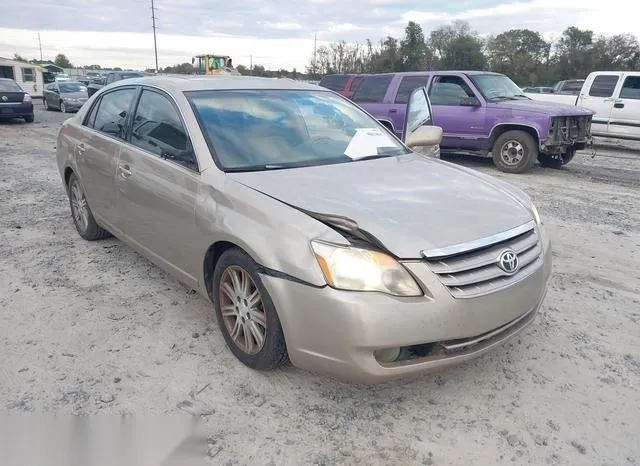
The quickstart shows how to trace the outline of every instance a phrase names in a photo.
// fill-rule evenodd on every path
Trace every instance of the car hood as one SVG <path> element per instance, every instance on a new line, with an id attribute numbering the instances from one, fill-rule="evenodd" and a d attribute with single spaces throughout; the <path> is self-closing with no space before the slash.
<path id="1" fill-rule="evenodd" d="M 509 110 L 534 112 L 551 116 L 567 116 L 588 115 L 592 115 L 595 113 L 588 109 L 582 107 L 578 107 L 574 105 L 564 104 L 546 101 L 532 100 L 523 100 L 513 100 L 490 104 L 490 105 Z"/>
<path id="2" fill-rule="evenodd" d="M 234 180 L 292 206 L 309 212 L 346 217 L 356 222 L 359 228 L 371 235 L 389 251 L 400 258 L 419 258 L 422 250 L 454 245 L 489 236 L 521 225 L 533 219 L 530 209 L 517 200 L 519 196 L 505 187 L 510 185 L 500 182 L 492 183 L 489 177 L 480 178 L 449 163 L 412 154 L 404 156 L 320 166 L 267 171 L 227 174 Z"/>

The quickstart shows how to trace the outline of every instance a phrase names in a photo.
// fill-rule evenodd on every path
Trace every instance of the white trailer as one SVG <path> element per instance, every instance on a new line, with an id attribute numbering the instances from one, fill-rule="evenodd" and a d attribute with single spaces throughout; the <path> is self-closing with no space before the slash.
<path id="1" fill-rule="evenodd" d="M 14 79 L 20 87 L 32 97 L 41 98 L 43 94 L 43 88 L 44 84 L 43 77 L 43 70 L 40 66 L 28 63 L 2 58 L 0 56 L 0 78 L 7 78 Z"/>

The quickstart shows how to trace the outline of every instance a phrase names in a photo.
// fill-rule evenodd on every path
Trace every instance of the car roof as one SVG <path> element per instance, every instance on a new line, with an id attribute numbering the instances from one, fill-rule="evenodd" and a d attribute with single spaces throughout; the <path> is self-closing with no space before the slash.
<path id="1" fill-rule="evenodd" d="M 504 74 L 487 71 L 471 70 L 473 71 L 457 70 L 430 70 L 428 71 L 420 71 L 398 72 L 393 72 L 373 74 L 369 74 L 368 76 L 386 75 L 415 76 L 419 76 L 423 75 L 436 73 L 441 74 L 455 74 L 478 75 L 494 75 L 499 76 Z"/>
<path id="2" fill-rule="evenodd" d="M 158 75 L 136 78 L 131 78 L 114 83 L 114 86 L 139 85 L 155 86 L 168 91 L 176 92 L 210 90 L 313 90 L 328 91 L 323 87 L 286 78 L 270 78 L 246 76 L 228 75 L 209 76 L 195 75 Z"/>

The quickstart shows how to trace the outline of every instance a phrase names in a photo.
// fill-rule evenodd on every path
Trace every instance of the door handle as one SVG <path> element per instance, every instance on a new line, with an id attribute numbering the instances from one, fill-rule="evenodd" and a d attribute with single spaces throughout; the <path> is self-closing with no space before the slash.
<path id="1" fill-rule="evenodd" d="M 132 174 L 130 167 L 128 164 L 122 164 L 124 165 L 119 165 L 119 170 L 121 175 L 123 179 L 129 178 Z"/>
<path id="2" fill-rule="evenodd" d="M 391 109 L 390 108 L 389 113 L 397 113 L 398 110 L 396 109 Z"/>
<path id="3" fill-rule="evenodd" d="M 85 143 L 81 143 L 77 145 L 77 151 L 78 155 L 82 155 L 85 152 L 86 148 L 84 144 Z"/>
<path id="4" fill-rule="evenodd" d="M 615 104 L 614 102 L 614 108 L 618 108 L 619 109 L 624 108 L 624 103 L 620 102 L 616 102 Z"/>

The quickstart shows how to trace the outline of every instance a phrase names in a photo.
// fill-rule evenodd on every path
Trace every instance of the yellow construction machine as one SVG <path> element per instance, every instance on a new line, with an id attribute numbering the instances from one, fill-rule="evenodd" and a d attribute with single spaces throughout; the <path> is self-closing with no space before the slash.
<path id="1" fill-rule="evenodd" d="M 192 62 L 196 74 L 207 75 L 212 75 L 229 74 L 238 75 L 240 74 L 233 66 L 231 57 L 224 55 L 202 54 L 192 57 Z"/>

